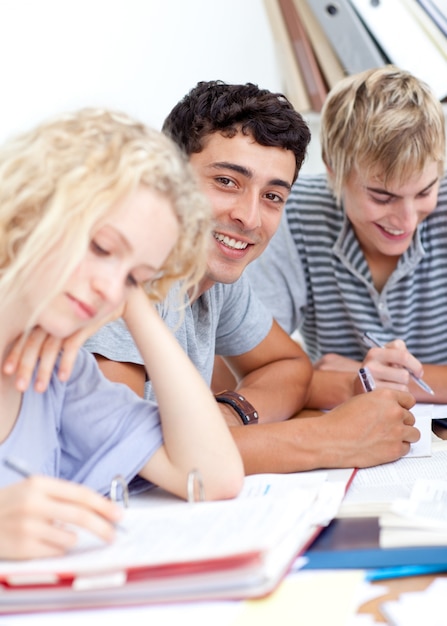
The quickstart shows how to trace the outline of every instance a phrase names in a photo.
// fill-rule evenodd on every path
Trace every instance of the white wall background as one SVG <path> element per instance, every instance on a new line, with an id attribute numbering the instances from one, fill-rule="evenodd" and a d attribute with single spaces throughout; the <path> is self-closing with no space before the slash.
<path id="1" fill-rule="evenodd" d="M 121 109 L 159 129 L 165 116 L 180 98 L 200 80 L 220 79 L 229 82 L 253 82 L 264 88 L 283 92 L 281 71 L 277 64 L 273 39 L 262 0 L 0 0 L 0 141 L 60 112 L 86 106 L 105 106 Z"/>
<path id="2" fill-rule="evenodd" d="M 250 80 L 270 89 L 280 89 L 273 44 L 262 0 L 97 0 L 0 0 L 0 78 L 1 94 L 0 139 L 47 116 L 60 111 L 87 105 L 99 105 L 119 107 L 159 128 L 165 116 L 178 99 L 200 80 L 220 79 L 230 82 L 245 82 Z"/>

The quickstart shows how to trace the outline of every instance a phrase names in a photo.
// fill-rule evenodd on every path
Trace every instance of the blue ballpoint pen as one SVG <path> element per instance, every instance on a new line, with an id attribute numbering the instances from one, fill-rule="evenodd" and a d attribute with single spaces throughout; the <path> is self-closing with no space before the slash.
<path id="1" fill-rule="evenodd" d="M 412 371 L 407 368 L 403 368 L 408 371 L 411 377 L 415 383 L 419 385 L 421 389 L 434 396 L 434 392 L 428 384 L 424 382 L 421 378 L 417 377 Z M 380 342 L 369 332 L 365 332 L 363 335 L 363 339 L 364 343 L 370 347 L 377 347 L 384 348 L 385 346 Z"/>

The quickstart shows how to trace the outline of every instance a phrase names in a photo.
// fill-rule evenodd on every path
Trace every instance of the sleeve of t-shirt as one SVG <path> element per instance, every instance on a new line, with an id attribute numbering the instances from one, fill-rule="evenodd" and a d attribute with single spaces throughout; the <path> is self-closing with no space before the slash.
<path id="1" fill-rule="evenodd" d="M 72 375 L 66 384 L 65 395 L 63 400 L 60 439 L 62 452 L 61 463 L 61 476 L 89 486 L 103 494 L 108 493 L 112 479 L 119 474 L 129 483 L 162 444 L 162 436 L 158 408 L 155 403 L 141 399 L 129 389 L 126 385 L 109 381 L 102 375 L 93 356 L 85 350 L 80 350 Z"/>
<path id="2" fill-rule="evenodd" d="M 252 285 L 258 296 L 269 310 L 280 325 L 288 334 L 292 334 L 300 325 L 302 321 L 302 312 L 306 305 L 306 290 L 304 274 L 299 255 L 289 229 L 286 212 L 284 212 L 280 225 L 263 254 L 255 261 L 248 266 L 246 272 Z"/>
<path id="3" fill-rule="evenodd" d="M 121 318 L 115 321 L 105 325 L 85 342 L 84 346 L 89 352 L 103 356 L 103 357 L 113 361 L 139 364 L 144 365 L 143 359 L 128 328 Z"/>
<path id="4" fill-rule="evenodd" d="M 217 355 L 226 356 L 236 356 L 247 352 L 253 349 L 263 341 L 270 331 L 273 323 L 272 315 L 259 299 L 253 289 L 247 277 L 243 275 L 234 283 L 220 286 L 219 297 L 223 298 L 216 334 L 216 344 L 215 351 Z"/>

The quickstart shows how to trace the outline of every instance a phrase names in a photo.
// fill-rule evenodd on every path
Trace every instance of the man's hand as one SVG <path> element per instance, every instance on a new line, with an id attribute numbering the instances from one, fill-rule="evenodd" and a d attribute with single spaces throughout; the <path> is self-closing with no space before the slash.
<path id="1" fill-rule="evenodd" d="M 114 524 L 122 517 L 122 509 L 117 505 L 84 486 L 58 479 L 41 476 L 35 476 L 1 489 L 0 490 L 0 559 L 20 559 L 48 557 L 62 555 L 77 543 L 77 535 L 71 527 L 74 525 L 85 529 L 107 542 L 111 542 L 115 535 Z"/>
<path id="2" fill-rule="evenodd" d="M 354 397 L 317 420 L 326 420 L 332 441 L 330 454 L 331 460 L 327 467 L 368 467 L 396 460 L 409 452 L 410 444 L 420 440 L 420 431 L 414 427 L 415 419 L 410 410 L 415 402 L 412 394 L 386 389 L 381 389 Z M 325 427 L 320 423 L 320 429 Z"/>
<path id="3" fill-rule="evenodd" d="M 398 339 L 386 344 L 384 348 L 375 347 L 369 350 L 362 364 L 368 367 L 374 379 L 377 388 L 384 387 L 405 391 L 408 391 L 411 379 L 408 369 L 418 377 L 423 377 L 423 367 L 420 361 L 415 358 L 408 350 L 404 341 Z"/>

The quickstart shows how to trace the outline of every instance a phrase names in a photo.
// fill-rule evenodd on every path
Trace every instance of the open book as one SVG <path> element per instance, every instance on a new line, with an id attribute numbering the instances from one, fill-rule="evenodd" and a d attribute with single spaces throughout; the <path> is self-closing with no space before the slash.
<path id="1" fill-rule="evenodd" d="M 285 475 L 260 475 L 247 477 L 240 497 L 230 501 L 186 503 L 158 490 L 132 502 L 117 532 L 117 540 L 111 545 L 104 545 L 80 532 L 78 546 L 69 554 L 61 558 L 32 560 L 24 562 L 0 561 L 0 613 L 142 604 L 160 602 L 226 598 L 231 599 L 262 596 L 273 590 L 285 575 L 297 555 L 303 551 L 336 514 L 352 474 L 352 470 L 330 475 L 327 471 Z"/>
<path id="2" fill-rule="evenodd" d="M 447 458 L 447 441 L 438 441 L 432 442 L 432 455 L 428 457 L 404 457 L 394 462 L 358 470 L 344 501 L 341 505 L 337 517 L 377 517 L 390 511 L 393 504 L 397 499 L 409 497 L 412 489 L 418 479 L 441 480 L 446 478 Z"/>

